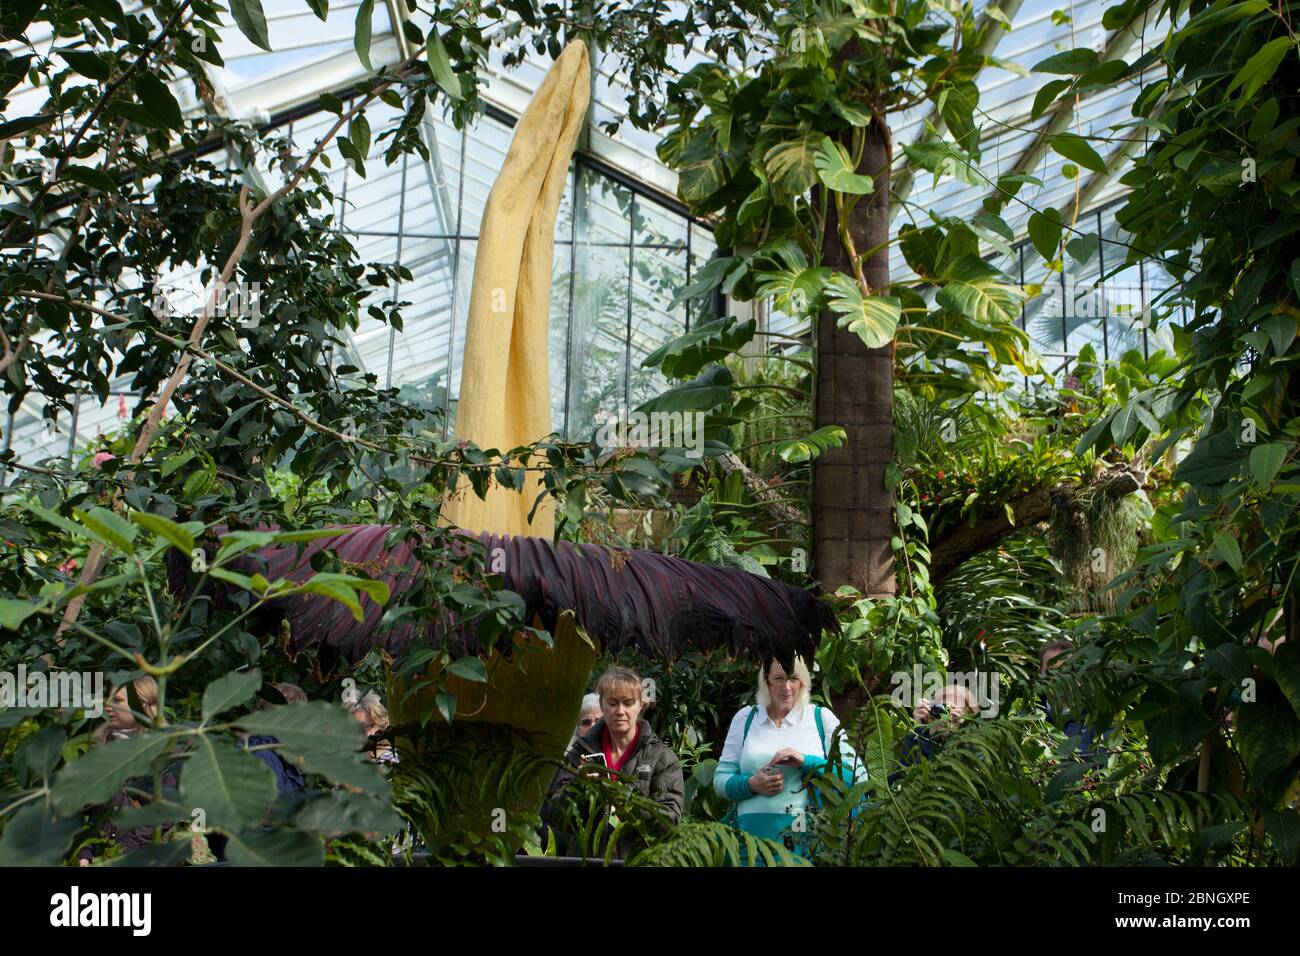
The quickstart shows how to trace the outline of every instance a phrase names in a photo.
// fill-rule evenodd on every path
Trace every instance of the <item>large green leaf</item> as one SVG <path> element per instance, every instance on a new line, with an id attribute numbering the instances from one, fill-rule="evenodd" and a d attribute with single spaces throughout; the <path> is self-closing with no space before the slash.
<path id="1" fill-rule="evenodd" d="M 1242 758 L 1256 785 L 1263 777 L 1287 765 L 1300 754 L 1300 720 L 1284 695 L 1272 683 L 1260 682 L 1257 688 L 1258 696 L 1255 701 L 1242 704 L 1236 712 L 1236 736 Z"/>
<path id="2" fill-rule="evenodd" d="M 76 815 L 56 817 L 48 801 L 41 799 L 22 807 L 6 825 L 0 843 L 0 867 L 56 866 L 60 864 L 73 839 L 83 826 L 83 820 Z"/>
<path id="3" fill-rule="evenodd" d="M 324 851 L 320 838 L 301 830 L 284 829 L 268 830 L 256 829 L 230 835 L 227 847 L 227 853 L 231 863 L 238 866 L 265 866 L 288 867 L 321 866 L 324 861 Z"/>
<path id="4" fill-rule="evenodd" d="M 670 389 L 640 406 L 637 410 L 647 412 L 708 411 L 730 401 L 735 379 L 729 369 L 720 364 L 711 366 L 696 378 Z"/>
<path id="5" fill-rule="evenodd" d="M 187 554 L 193 551 L 195 547 L 193 532 L 204 528 L 201 522 L 191 522 L 186 525 L 182 525 L 160 516 L 145 512 L 134 511 L 129 516 L 131 522 L 142 527 L 167 541 Z"/>
<path id="6" fill-rule="evenodd" d="M 14 599 L 0 599 L 0 627 L 10 630 L 17 630 L 23 622 L 40 608 L 40 604 Z"/>
<path id="7" fill-rule="evenodd" d="M 758 272 L 755 277 L 758 283 L 756 291 L 758 298 L 770 299 L 774 307 L 792 316 L 806 315 L 817 301 L 825 284 L 832 274 L 829 269 L 822 267 Z"/>
<path id="8" fill-rule="evenodd" d="M 1297 42 L 1289 36 L 1280 36 L 1268 42 L 1250 57 L 1237 73 L 1227 88 L 1226 93 L 1230 94 L 1240 86 L 1242 90 L 1242 95 L 1238 104 L 1238 108 L 1250 101 L 1262 86 L 1270 80 L 1287 54 L 1295 48 Z"/>
<path id="9" fill-rule="evenodd" d="M 461 101 L 464 97 L 459 79 L 451 68 L 449 57 L 444 44 L 436 28 L 430 29 L 427 41 L 428 60 L 433 77 L 438 86 L 453 99 Z"/>
<path id="10" fill-rule="evenodd" d="M 690 140 L 683 152 L 678 166 L 679 182 L 679 195 L 689 203 L 699 204 L 705 202 L 721 188 L 725 171 L 721 155 L 710 137 L 703 131 L 698 131 Z"/>
<path id="11" fill-rule="evenodd" d="M 943 308 L 964 316 L 977 325 L 984 327 L 1013 324 L 1018 321 L 1024 293 L 1020 288 L 1000 281 L 1001 276 L 996 269 L 974 256 L 964 256 L 955 262 L 949 272 L 951 279 L 936 294 L 936 302 Z"/>
<path id="12" fill-rule="evenodd" d="M 702 324 L 665 344 L 648 355 L 641 364 L 646 368 L 660 368 L 668 378 L 681 378 L 696 374 L 707 365 L 721 361 L 725 356 L 735 353 L 753 338 L 756 328 L 755 320 L 738 321 L 735 317 L 728 316 Z"/>
<path id="13" fill-rule="evenodd" d="M 323 701 L 310 701 L 281 707 L 240 717 L 238 725 L 251 732 L 275 737 L 282 743 L 280 754 L 295 757 L 302 770 L 321 774 L 333 782 L 349 785 L 374 793 L 388 793 L 388 785 L 380 770 L 361 753 L 366 736 L 355 719 L 339 705 Z"/>
<path id="14" fill-rule="evenodd" d="M 865 195 L 873 192 L 874 186 L 871 176 L 859 174 L 854 171 L 850 158 L 844 146 L 824 136 L 813 156 L 813 162 L 819 179 L 828 188 L 837 192 L 860 195 Z"/>
<path id="15" fill-rule="evenodd" d="M 158 119 L 161 125 L 167 128 L 179 130 L 182 126 L 182 112 L 179 104 L 165 82 L 150 72 L 145 71 L 137 74 L 135 85 L 137 95 L 146 109 Z"/>
<path id="16" fill-rule="evenodd" d="M 1033 72 L 1061 74 L 1084 74 L 1097 67 L 1099 63 L 1099 56 L 1095 50 L 1088 48 L 1077 48 L 1055 54 L 1039 62 L 1032 68 Z"/>
<path id="17" fill-rule="evenodd" d="M 781 443 L 775 448 L 779 457 L 788 462 L 806 462 L 816 457 L 826 450 L 842 446 L 846 438 L 845 430 L 838 426 L 823 426 L 807 436 Z"/>
<path id="18" fill-rule="evenodd" d="M 229 829 L 239 829 L 260 824 L 277 794 L 276 778 L 267 764 L 254 755 L 210 734 L 203 734 L 196 737 L 193 751 L 185 763 L 180 780 L 180 796 L 185 805 L 203 810 L 208 825 Z"/>
<path id="19" fill-rule="evenodd" d="M 1058 133 L 1049 140 L 1052 150 L 1083 167 L 1099 173 L 1105 173 L 1106 169 L 1105 164 L 1101 157 L 1083 137 L 1070 133 Z"/>
<path id="20" fill-rule="evenodd" d="M 771 185 L 789 196 L 801 195 L 811 188 L 817 180 L 817 169 L 815 159 L 825 138 L 824 134 L 814 131 L 807 131 L 796 137 L 779 143 L 769 149 L 764 156 L 764 165 Z"/>
<path id="21" fill-rule="evenodd" d="M 239 29 L 251 42 L 268 52 L 272 51 L 269 41 L 266 18 L 260 0 L 230 0 L 229 5 L 232 16 Z"/>
<path id="22" fill-rule="evenodd" d="M 1272 483 L 1284 463 L 1290 447 L 1283 443 L 1271 443 L 1256 446 L 1251 450 L 1249 458 L 1249 466 L 1252 475 L 1261 488 L 1268 488 Z"/>
<path id="23" fill-rule="evenodd" d="M 74 508 L 74 516 L 87 530 L 93 538 L 126 554 L 133 554 L 133 543 L 137 533 L 137 528 L 117 514 L 104 508 L 96 506 L 87 512 Z"/>
<path id="24" fill-rule="evenodd" d="M 373 840 L 399 832 L 402 827 L 402 819 L 390 805 L 367 794 L 360 794 L 339 790 L 334 790 L 305 804 L 293 817 L 295 827 L 323 836 L 337 838 L 354 832 Z"/>
<path id="25" fill-rule="evenodd" d="M 246 703 L 262 686 L 262 676 L 260 670 L 254 669 L 247 672 L 231 672 L 212 682 L 205 688 L 202 700 L 202 716 L 204 721 L 208 721 L 219 714 Z"/>
<path id="26" fill-rule="evenodd" d="M 52 788 L 54 804 L 62 814 L 78 813 L 85 805 L 102 803 L 118 791 L 128 779 L 146 774 L 155 758 L 166 750 L 174 739 L 170 734 L 145 732 L 124 740 L 111 741 L 74 760 L 59 773 Z"/>
<path id="27" fill-rule="evenodd" d="M 1197 486 L 1207 487 L 1220 485 L 1237 476 L 1247 455 L 1237 444 L 1235 435 L 1230 430 L 1224 430 L 1200 441 L 1179 465 L 1175 472 L 1175 478 Z"/>
<path id="28" fill-rule="evenodd" d="M 1051 260 L 1055 259 L 1063 228 L 1057 210 L 1049 208 L 1041 212 L 1035 212 L 1029 217 L 1027 228 L 1034 247 L 1044 259 Z"/>
<path id="29" fill-rule="evenodd" d="M 354 47 L 360 61 L 368 72 L 374 72 L 370 57 L 374 0 L 363 0 L 358 7 L 355 21 L 354 40 Z"/>
<path id="30" fill-rule="evenodd" d="M 901 302 L 899 298 L 890 296 L 863 296 L 857 283 L 842 273 L 837 273 L 827 281 L 828 307 L 841 317 L 837 320 L 838 325 L 858 335 L 869 348 L 882 348 L 893 340 L 901 315 Z"/>

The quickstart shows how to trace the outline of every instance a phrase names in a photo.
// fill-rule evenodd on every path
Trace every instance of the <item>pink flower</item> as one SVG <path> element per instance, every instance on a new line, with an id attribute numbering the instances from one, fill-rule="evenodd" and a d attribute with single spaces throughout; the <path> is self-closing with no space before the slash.
<path id="1" fill-rule="evenodd" d="M 126 419 L 128 416 L 128 411 L 124 396 L 119 396 L 119 405 L 117 415 L 118 419 Z"/>
<path id="2" fill-rule="evenodd" d="M 102 468 L 105 463 L 109 461 L 116 460 L 116 456 L 107 452 L 97 452 L 93 458 L 93 465 L 97 468 Z"/>
<path id="3" fill-rule="evenodd" d="M 58 570 L 65 574 L 70 575 L 78 568 L 78 563 L 75 558 L 70 558 L 62 564 L 58 566 Z"/>

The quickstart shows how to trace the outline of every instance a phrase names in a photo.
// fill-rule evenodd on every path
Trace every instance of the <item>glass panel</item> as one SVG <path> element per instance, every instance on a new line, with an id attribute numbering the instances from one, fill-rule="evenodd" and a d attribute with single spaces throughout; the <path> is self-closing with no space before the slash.
<path id="1" fill-rule="evenodd" d="M 630 220 L 631 192 L 585 168 L 579 169 L 576 264 L 571 322 L 569 406 L 568 435 L 574 440 L 589 440 L 598 424 L 617 413 L 627 399 L 627 333 L 629 320 Z"/>
<path id="2" fill-rule="evenodd" d="M 630 407 L 635 407 L 661 393 L 669 384 L 657 370 L 642 368 L 641 363 L 647 355 L 685 331 L 686 312 L 684 303 L 672 309 L 671 302 L 685 285 L 686 267 L 686 221 L 645 200 L 636 201 L 636 249 L 633 262 L 632 287 L 633 300 L 630 350 Z"/>

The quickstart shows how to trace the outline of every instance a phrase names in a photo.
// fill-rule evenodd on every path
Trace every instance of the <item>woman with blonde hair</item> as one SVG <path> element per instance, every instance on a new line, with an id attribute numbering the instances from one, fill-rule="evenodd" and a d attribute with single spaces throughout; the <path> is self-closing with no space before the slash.
<path id="1" fill-rule="evenodd" d="M 378 694 L 372 690 L 359 697 L 353 688 L 344 691 L 344 705 L 365 731 L 368 741 L 389 729 L 390 723 L 389 714 Z M 375 763 L 398 763 L 398 757 L 391 743 L 386 740 L 379 740 L 368 746 Z"/>
<path id="2" fill-rule="evenodd" d="M 684 778 L 680 764 L 674 752 L 656 736 L 642 715 L 647 704 L 641 677 L 629 668 L 614 666 L 604 672 L 597 682 L 595 692 L 599 699 L 601 715 L 588 732 L 576 738 L 565 756 L 569 768 L 559 771 L 552 784 L 542 818 L 551 826 L 559 824 L 553 800 L 585 764 L 593 763 L 626 779 L 642 794 L 654 800 L 673 824 L 681 822 L 685 800 Z M 566 855 L 577 855 L 576 843 L 568 839 Z M 626 857 L 634 849 L 630 844 L 620 846 L 620 853 Z M 600 769 L 587 769 L 587 773 L 601 773 Z"/>
<path id="3" fill-rule="evenodd" d="M 138 733 L 145 726 L 137 720 L 137 716 L 145 717 L 152 721 L 157 718 L 158 702 L 158 685 L 153 677 L 146 675 L 135 679 L 130 684 L 140 705 L 140 712 L 133 712 L 126 683 L 117 687 L 106 703 L 105 710 L 106 721 L 94 732 L 93 739 L 97 746 L 112 740 L 126 739 Z"/>
<path id="4" fill-rule="evenodd" d="M 113 741 L 129 739 L 146 728 L 138 717 L 153 721 L 158 715 L 158 685 L 152 676 L 144 675 L 129 683 L 139 704 L 139 710 L 134 710 L 127 684 L 116 687 L 105 704 L 105 722 L 93 731 L 92 740 L 97 747 Z M 143 826 L 132 829 L 121 830 L 110 821 L 106 821 L 100 827 L 103 843 L 116 842 L 127 852 L 151 844 L 153 837 L 153 826 Z M 86 812 L 93 816 L 109 811 L 141 806 L 124 788 L 101 805 L 86 808 Z M 90 866 L 97 853 L 96 847 L 85 846 L 78 853 L 78 863 L 82 866 Z M 173 788 L 178 784 L 174 770 L 169 766 L 163 773 L 163 788 Z"/>
<path id="5" fill-rule="evenodd" d="M 806 662 L 796 656 L 788 667 L 771 655 L 758 672 L 757 704 L 741 709 L 732 720 L 713 780 L 715 792 L 735 803 L 735 825 L 746 833 L 780 842 L 785 830 L 808 831 L 808 791 L 803 778 L 827 764 L 830 740 L 840 722 L 829 709 L 811 705 L 811 678 Z"/>

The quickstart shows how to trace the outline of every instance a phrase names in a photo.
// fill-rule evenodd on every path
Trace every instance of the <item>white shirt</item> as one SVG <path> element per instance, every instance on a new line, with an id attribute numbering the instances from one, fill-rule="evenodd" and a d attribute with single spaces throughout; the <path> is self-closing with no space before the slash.
<path id="1" fill-rule="evenodd" d="M 764 707 L 758 707 L 746 737 L 745 725 L 750 713 L 750 707 L 743 708 L 733 717 L 720 758 L 720 764 L 735 763 L 746 778 L 769 763 L 778 750 L 789 747 L 805 755 L 825 756 L 812 704 L 793 709 L 777 726 Z M 802 767 L 782 766 L 781 770 L 785 780 L 784 790 L 773 797 L 753 797 L 740 803 L 739 812 L 795 812 L 806 803 L 806 794 L 801 787 Z M 828 707 L 821 709 L 823 727 L 828 748 L 840 722 Z M 842 743 L 842 753 L 848 748 Z"/>

